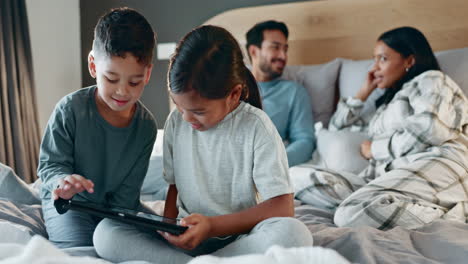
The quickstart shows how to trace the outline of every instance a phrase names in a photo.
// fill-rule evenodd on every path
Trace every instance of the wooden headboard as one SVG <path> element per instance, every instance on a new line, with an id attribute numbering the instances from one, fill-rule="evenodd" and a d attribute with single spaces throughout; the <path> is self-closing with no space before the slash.
<path id="1" fill-rule="evenodd" d="M 290 34 L 289 39 L 288 64 L 293 65 L 324 63 L 337 57 L 353 59 L 368 59 L 372 57 L 373 48 L 376 40 L 380 34 L 390 29 L 401 26 L 414 26 L 424 33 L 435 51 L 468 47 L 468 0 L 329 0 L 327 1 L 315 1 L 301 2 L 235 9 L 220 14 L 203 23 L 222 26 L 230 31 L 240 43 L 245 53 L 245 33 L 257 22 L 272 19 L 285 22 L 289 28 Z"/>

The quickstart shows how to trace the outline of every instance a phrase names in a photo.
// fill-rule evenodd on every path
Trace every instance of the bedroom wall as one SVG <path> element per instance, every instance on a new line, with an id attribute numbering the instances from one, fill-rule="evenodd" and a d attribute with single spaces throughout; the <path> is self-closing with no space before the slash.
<path id="1" fill-rule="evenodd" d="M 36 87 L 39 123 L 43 132 L 49 117 L 56 103 L 65 95 L 81 87 L 81 50 L 80 31 L 79 0 L 26 0 L 34 70 L 34 76 Z"/>
<path id="2" fill-rule="evenodd" d="M 142 13 L 148 20 L 158 35 L 157 39 L 158 43 L 176 42 L 193 28 L 201 24 L 213 16 L 229 9 L 279 3 L 300 2 L 297 0 L 272 0 L 268 1 L 262 0 L 199 0 L 195 1 L 191 0 L 141 0 L 137 1 L 125 0 L 103 0 L 99 1 L 89 0 L 80 0 L 81 31 L 82 69 L 83 86 L 92 85 L 94 80 L 89 77 L 86 66 L 86 56 L 92 47 L 93 29 L 99 16 L 112 7 L 126 6 L 134 8 Z M 154 61 L 155 65 L 150 83 L 146 88 L 142 98 L 143 102 L 155 116 L 157 120 L 159 129 L 163 126 L 166 118 L 169 112 L 169 102 L 167 92 L 166 76 L 168 64 L 168 60 L 157 60 L 155 57 Z"/>

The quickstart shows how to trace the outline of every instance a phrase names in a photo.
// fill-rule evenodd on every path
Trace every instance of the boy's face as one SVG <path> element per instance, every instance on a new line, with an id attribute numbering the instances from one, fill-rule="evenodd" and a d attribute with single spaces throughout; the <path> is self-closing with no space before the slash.
<path id="1" fill-rule="evenodd" d="M 131 113 L 134 105 L 141 95 L 145 86 L 149 81 L 152 69 L 152 65 L 141 65 L 134 56 L 127 52 L 125 58 L 114 56 L 110 57 L 101 55 L 94 56 L 93 54 L 89 54 L 88 62 L 89 70 L 92 77 L 96 78 L 96 81 L 98 89 L 96 102 L 105 109 L 111 110 L 122 114 Z"/>

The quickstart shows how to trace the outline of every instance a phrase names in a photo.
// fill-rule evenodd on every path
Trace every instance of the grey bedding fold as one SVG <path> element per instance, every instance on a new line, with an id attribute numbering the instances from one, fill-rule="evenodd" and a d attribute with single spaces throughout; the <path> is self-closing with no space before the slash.
<path id="1" fill-rule="evenodd" d="M 353 228 L 340 228 L 333 225 L 333 214 L 308 205 L 296 206 L 296 216 L 307 225 L 314 238 L 314 246 L 321 246 L 334 249 L 350 261 L 356 263 L 432 263 L 467 263 L 468 257 L 468 224 L 444 220 L 439 220 L 415 230 L 408 230 L 398 227 L 384 231 L 369 227 Z"/>

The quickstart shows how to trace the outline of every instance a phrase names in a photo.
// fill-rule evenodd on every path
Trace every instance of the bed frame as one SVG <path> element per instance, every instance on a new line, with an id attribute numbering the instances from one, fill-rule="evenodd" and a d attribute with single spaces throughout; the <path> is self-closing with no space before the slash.
<path id="1" fill-rule="evenodd" d="M 255 23 L 269 19 L 273 19 L 285 22 L 289 28 L 290 34 L 289 38 L 288 65 L 316 64 L 324 63 L 338 57 L 353 59 L 371 59 L 375 41 L 380 34 L 390 29 L 400 26 L 414 26 L 424 33 L 435 51 L 468 47 L 468 1 L 464 0 L 329 0 L 327 1 L 310 1 L 235 9 L 220 14 L 208 20 L 205 24 L 219 25 L 229 30 L 239 42 L 244 50 L 245 40 L 245 34 Z"/>

